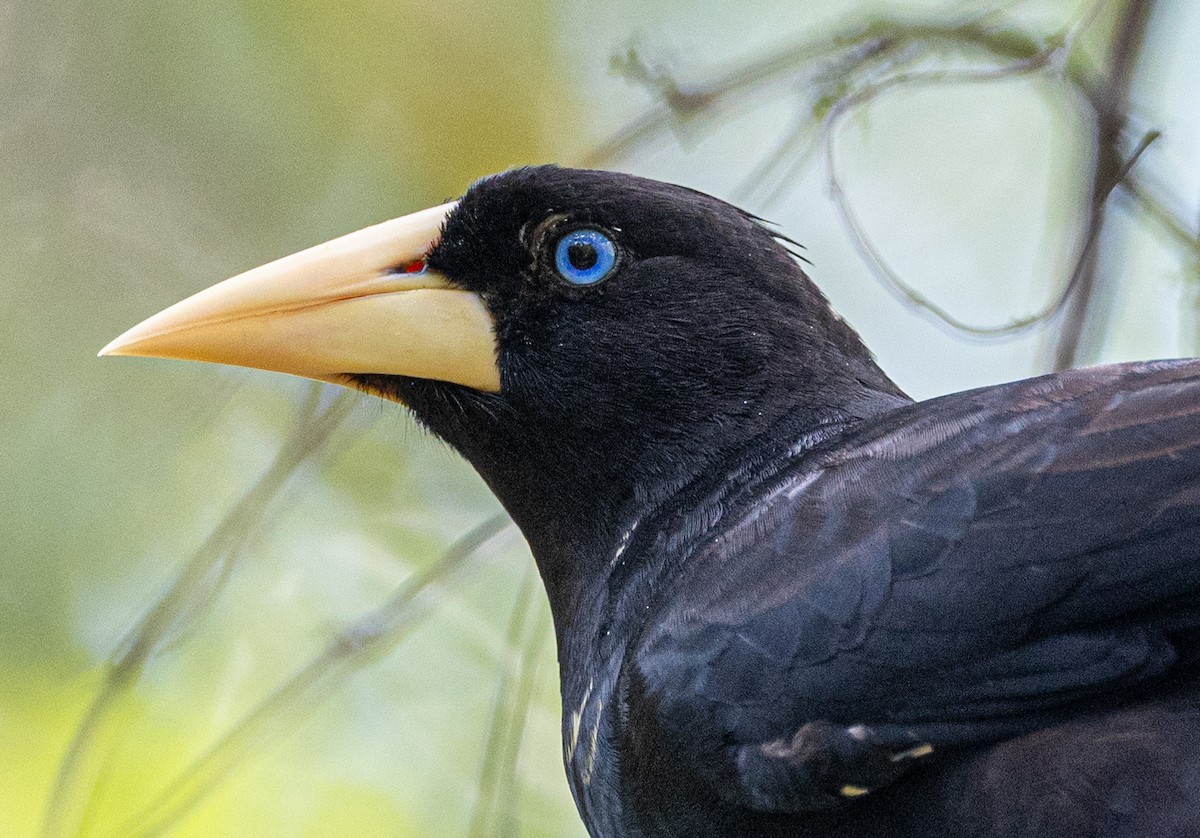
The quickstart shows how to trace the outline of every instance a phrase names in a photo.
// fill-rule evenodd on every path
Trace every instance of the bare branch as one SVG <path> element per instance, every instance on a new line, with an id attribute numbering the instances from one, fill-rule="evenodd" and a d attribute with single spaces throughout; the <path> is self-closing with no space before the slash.
<path id="1" fill-rule="evenodd" d="M 905 50 L 937 51 L 970 49 L 989 59 L 1002 62 L 1021 61 L 1046 51 L 1045 42 L 1019 29 L 987 24 L 983 20 L 957 24 L 919 23 L 885 18 L 865 25 L 855 23 L 843 28 L 843 34 L 811 38 L 754 59 L 704 85 L 683 83 L 663 71 L 648 69 L 634 49 L 616 59 L 614 66 L 633 82 L 647 86 L 657 94 L 660 101 L 583 158 L 581 166 L 610 166 L 642 144 L 660 137 L 662 132 L 690 119 L 724 113 L 736 106 L 764 102 L 773 91 L 789 97 L 807 86 L 825 90 L 813 107 L 817 116 L 846 92 L 835 87 L 846 81 L 847 71 L 825 74 L 833 84 L 824 83 L 820 76 L 825 65 L 850 69 L 878 64 Z M 1072 58 L 1062 71 L 1086 96 L 1090 96 L 1090 83 L 1084 66 Z"/>
<path id="2" fill-rule="evenodd" d="M 470 838 L 483 838 L 490 835 L 514 835 L 519 833 L 515 815 L 516 768 L 525 725 L 543 647 L 550 634 L 546 620 L 547 610 L 536 605 L 538 581 L 534 568 L 530 565 L 520 588 L 507 633 L 508 647 L 518 653 L 501 671 L 494 700 L 481 770 L 478 792 L 468 832 Z M 538 616 L 530 623 L 526 616 L 534 609 Z"/>
<path id="3" fill-rule="evenodd" d="M 1054 351 L 1053 366 L 1056 371 L 1074 366 L 1079 360 L 1080 346 L 1095 291 L 1099 252 L 1095 245 L 1104 226 L 1108 198 L 1127 173 L 1130 166 L 1122 159 L 1121 140 L 1128 118 L 1130 87 L 1145 35 L 1146 27 L 1154 4 L 1152 0 L 1129 0 L 1121 13 L 1110 50 L 1109 70 L 1092 99 L 1095 110 L 1094 136 L 1096 161 L 1093 168 L 1091 196 L 1087 212 L 1083 249 L 1069 285 L 1070 295 Z"/>
<path id="4" fill-rule="evenodd" d="M 830 196 L 861 258 L 881 284 L 899 300 L 962 333 L 976 337 L 1006 337 L 1021 333 L 1042 323 L 1060 309 L 1066 297 L 1066 291 L 1042 311 L 999 326 L 979 326 L 960 320 L 902 278 L 890 265 L 871 239 L 851 203 L 841 182 L 835 150 L 836 131 L 842 119 L 860 106 L 889 91 L 921 84 L 972 83 L 997 81 L 1037 71 L 1049 66 L 1061 52 L 1062 45 L 1055 45 L 1040 53 L 1001 67 L 979 68 L 954 72 L 940 71 L 922 71 L 897 74 L 848 94 L 833 105 L 826 117 L 822 134 Z"/>
<path id="5" fill-rule="evenodd" d="M 313 385 L 297 424 L 262 477 L 230 511 L 131 630 L 107 664 L 102 685 L 74 733 L 61 762 L 44 817 L 42 835 L 49 838 L 71 834 L 87 811 L 96 787 L 87 780 L 101 770 L 101 750 L 120 736 L 118 708 L 151 658 L 180 639 L 219 594 L 248 541 L 259 531 L 264 515 L 289 478 L 302 465 L 320 452 L 349 413 L 357 397 L 349 393 L 340 394 L 326 405 L 321 398 L 324 385 Z"/>
<path id="6" fill-rule="evenodd" d="M 1128 157 L 1119 150 L 1120 132 L 1108 132 L 1114 164 L 1106 164 L 1103 179 L 1093 179 L 1086 224 L 1078 252 L 1061 291 L 1042 310 L 997 326 L 973 325 L 955 317 L 902 278 L 873 243 L 854 210 L 839 177 L 832 139 L 838 122 L 850 111 L 892 90 L 913 85 L 994 81 L 1044 71 L 1078 94 L 1099 121 L 1114 106 L 1112 79 L 1130 73 L 1134 60 L 1129 48 L 1134 42 L 1132 23 L 1144 24 L 1145 8 L 1135 15 L 1127 8 L 1113 53 L 1126 59 L 1098 81 L 1073 48 L 1106 4 L 1097 1 L 1059 38 L 1040 39 L 1019 30 L 978 21 L 962 24 L 915 24 L 886 20 L 848 29 L 843 36 L 805 41 L 789 49 L 748 63 L 707 85 L 685 85 L 660 70 L 648 68 L 632 51 L 618 62 L 628 77 L 656 91 L 661 103 L 588 158 L 592 166 L 605 163 L 660 135 L 661 130 L 703 116 L 713 118 L 762 100 L 771 90 L 814 90 L 810 105 L 736 190 L 740 201 L 759 194 L 767 204 L 778 199 L 806 164 L 813 129 L 819 120 L 829 175 L 829 192 L 861 258 L 878 280 L 899 300 L 964 335 L 980 338 L 1008 338 L 1044 325 L 1070 308 L 1080 312 L 1078 299 L 1091 297 L 1097 239 L 1104 213 L 1092 211 L 1096 200 L 1106 198 L 1157 134 L 1150 132 Z M 896 66 L 940 50 L 973 50 L 977 57 L 1004 62 L 997 66 L 957 70 L 940 69 L 899 71 Z M 1174 244 L 1192 247 L 1183 222 L 1155 203 L 1157 220 L 1166 227 Z M 1148 200 L 1143 189 L 1133 191 L 1140 201 Z"/>
<path id="7" fill-rule="evenodd" d="M 1135 173 L 1131 173 L 1120 182 L 1121 191 L 1137 203 L 1148 219 L 1152 220 L 1160 231 L 1166 234 L 1171 243 L 1185 252 L 1189 252 L 1195 257 L 1200 258 L 1200 221 L 1194 230 L 1189 230 L 1179 214 L 1168 207 L 1168 200 L 1155 193 L 1155 189 Z"/>
<path id="8" fill-rule="evenodd" d="M 481 547 L 510 526 L 508 517 L 500 513 L 489 518 L 457 539 L 434 565 L 413 574 L 400 585 L 385 604 L 340 632 L 324 649 L 273 690 L 270 695 L 238 721 L 205 752 L 179 773 L 151 803 L 111 834 L 115 837 L 159 835 L 176 824 L 179 820 L 249 758 L 262 752 L 259 745 L 279 738 L 295 728 L 336 685 L 344 682 L 347 676 L 377 660 L 397 646 L 426 615 L 435 602 L 429 592 L 467 568 Z"/>

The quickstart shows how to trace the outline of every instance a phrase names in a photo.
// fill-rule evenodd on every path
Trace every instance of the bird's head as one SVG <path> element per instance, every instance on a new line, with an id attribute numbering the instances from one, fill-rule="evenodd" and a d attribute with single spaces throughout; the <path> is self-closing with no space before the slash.
<path id="1" fill-rule="evenodd" d="M 899 392 L 877 368 L 856 334 L 837 317 L 776 235 L 747 213 L 700 192 L 628 175 L 545 166 L 515 170 L 479 181 L 458 201 L 371 227 L 263 266 L 201 292 L 138 325 L 105 348 L 104 353 L 185 358 L 269 369 L 342 384 L 401 402 L 477 467 L 525 532 L 546 572 L 564 549 L 575 553 L 612 536 L 629 509 L 664 496 L 710 464 L 765 434 L 796 431 L 833 416 L 869 412 L 874 397 L 892 398 Z"/>

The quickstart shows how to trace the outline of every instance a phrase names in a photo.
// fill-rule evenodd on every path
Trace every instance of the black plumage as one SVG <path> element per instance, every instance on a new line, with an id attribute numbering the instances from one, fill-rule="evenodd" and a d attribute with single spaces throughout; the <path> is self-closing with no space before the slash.
<path id="1" fill-rule="evenodd" d="M 414 378 L 368 381 L 404 402 L 479 469 L 528 536 L 548 585 L 559 642 L 568 775 L 588 828 L 596 835 L 1158 836 L 1200 834 L 1200 711 L 1190 674 L 1200 614 L 1200 362 L 1136 364 L 1067 373 L 910 404 L 768 230 L 734 207 L 681 188 L 614 174 L 540 168 L 510 172 L 475 185 L 452 215 L 428 263 L 484 298 L 496 319 L 504 390 L 496 395 Z M 600 287 L 575 290 L 553 275 L 546 247 L 559 225 L 594 225 L 613 234 L 624 261 Z"/>
<path id="2" fill-rule="evenodd" d="M 429 268 L 482 300 L 494 325 L 500 386 L 496 392 L 425 378 L 357 372 L 346 383 L 402 402 L 476 467 L 529 538 L 554 614 L 562 681 L 564 754 L 572 791 L 591 834 L 599 836 L 1043 836 L 1200 836 L 1200 705 L 1195 640 L 1200 627 L 1200 361 L 1154 362 L 1075 371 L 913 403 L 890 381 L 772 232 L 751 215 L 698 192 L 625 175 L 540 167 L 509 172 L 475 184 L 447 216 L 440 239 L 424 257 Z M 565 234 L 596 230 L 615 243 L 615 269 L 587 287 L 565 282 L 553 250 Z"/>

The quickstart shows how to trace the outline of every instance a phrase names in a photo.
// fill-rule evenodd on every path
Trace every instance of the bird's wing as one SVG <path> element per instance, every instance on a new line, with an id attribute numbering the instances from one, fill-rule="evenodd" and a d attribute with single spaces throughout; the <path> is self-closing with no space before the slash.
<path id="1" fill-rule="evenodd" d="M 944 397 L 889 413 L 840 445 L 813 455 L 807 467 L 784 481 L 689 561 L 638 648 L 637 676 L 658 701 L 660 723 L 703 748 L 722 750 L 733 770 L 719 780 L 727 796 L 762 809 L 825 808 L 884 783 L 940 747 L 974 744 L 1033 730 L 1104 696 L 1162 675 L 1186 652 L 1179 638 L 1200 625 L 1200 362 L 1157 362 L 1083 370 Z"/>

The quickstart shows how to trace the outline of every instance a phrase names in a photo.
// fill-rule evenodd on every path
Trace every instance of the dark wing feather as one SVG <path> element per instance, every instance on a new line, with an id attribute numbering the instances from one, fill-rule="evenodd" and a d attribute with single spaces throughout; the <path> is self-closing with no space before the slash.
<path id="1" fill-rule="evenodd" d="M 767 810 L 821 808 L 883 783 L 939 746 L 975 744 L 1029 731 L 1124 688 L 1150 681 L 1171 669 L 1186 650 L 1179 639 L 1200 625 L 1200 362 L 1164 362 L 1096 368 L 948 396 L 888 413 L 805 462 L 692 559 L 673 583 L 637 652 L 637 676 L 660 701 L 659 723 L 708 757 L 720 749 L 727 768 L 713 777 L 728 798 Z"/>

